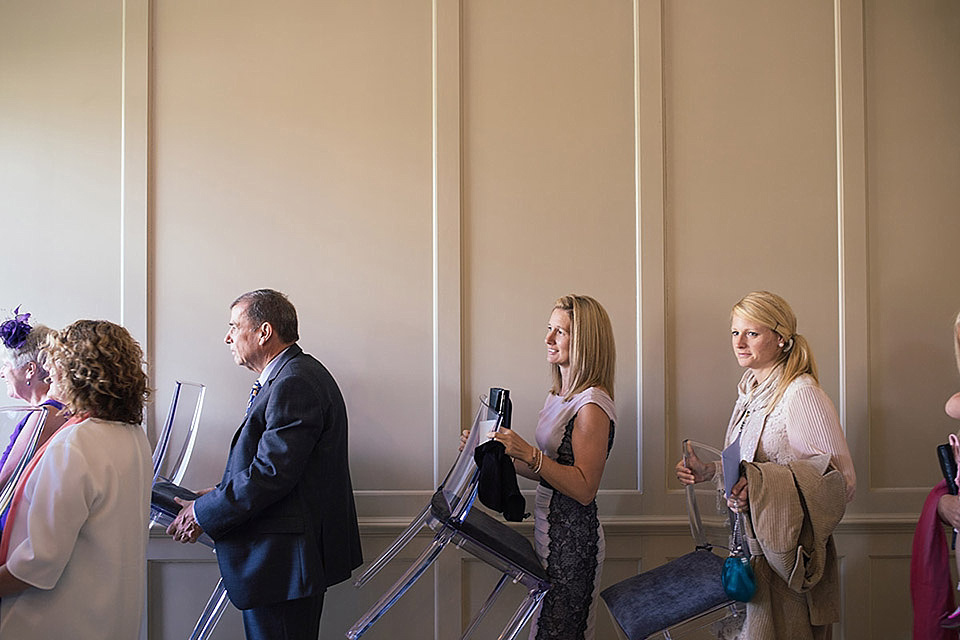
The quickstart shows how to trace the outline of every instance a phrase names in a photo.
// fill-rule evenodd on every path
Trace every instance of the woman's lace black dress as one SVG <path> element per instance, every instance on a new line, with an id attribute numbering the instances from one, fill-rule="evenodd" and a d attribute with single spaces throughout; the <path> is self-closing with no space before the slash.
<path id="1" fill-rule="evenodd" d="M 595 613 L 601 572 L 605 549 L 603 531 L 598 518 L 596 502 L 585 505 L 555 490 L 543 479 L 537 489 L 535 508 L 535 548 L 549 575 L 553 586 L 546 595 L 533 625 L 531 637 L 537 640 L 590 640 L 594 637 Z M 610 431 L 608 439 L 608 453 L 613 441 L 615 416 L 613 402 L 605 392 L 591 387 L 565 402 L 559 396 L 549 395 L 541 412 L 537 428 L 537 442 L 545 454 L 561 464 L 570 465 L 574 463 L 572 436 L 575 416 L 584 404 L 596 404 L 610 416 Z"/>

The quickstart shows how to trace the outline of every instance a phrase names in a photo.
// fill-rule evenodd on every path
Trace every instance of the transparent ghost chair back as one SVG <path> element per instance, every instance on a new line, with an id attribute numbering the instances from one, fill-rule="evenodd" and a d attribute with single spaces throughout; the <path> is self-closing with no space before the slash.
<path id="1" fill-rule="evenodd" d="M 480 405 L 473 422 L 467 439 L 455 462 L 438 488 L 452 511 L 456 511 L 456 516 L 462 518 L 472 505 L 476 492 L 476 478 L 478 469 L 474 460 L 473 452 L 484 435 L 496 427 L 497 422 L 496 411 L 489 406 L 486 396 L 481 396 Z M 428 503 L 401 534 L 354 582 L 355 587 L 360 588 L 376 575 L 426 525 L 432 504 Z"/>
<path id="2" fill-rule="evenodd" d="M 26 448 L 23 455 L 16 461 L 10 476 L 0 491 L 0 513 L 6 510 L 12 499 L 14 490 L 23 473 L 36 452 L 41 434 L 51 408 L 44 406 L 33 407 L 29 406 L 25 407 L 0 407 L 0 446 L 5 447 L 18 424 L 26 418 L 36 415 L 37 419 L 33 421 L 28 419 L 24 429 L 32 422 L 32 429 L 25 435 L 28 439 Z M 9 458 L 5 464 L 14 464 Z"/>
<path id="3" fill-rule="evenodd" d="M 174 390 L 165 421 L 161 428 L 153 455 L 154 482 L 161 478 L 176 484 L 180 484 L 188 466 L 195 444 L 205 392 L 205 385 L 191 382 L 176 381 Z M 175 459 L 170 455 L 170 444 L 176 440 L 180 440 L 180 448 Z"/>
<path id="4" fill-rule="evenodd" d="M 616 624 L 618 632 L 630 640 L 727 637 L 724 630 L 736 629 L 739 623 L 731 619 L 743 616 L 744 605 L 730 599 L 721 586 L 720 576 L 726 552 L 716 552 L 729 547 L 730 512 L 717 485 L 712 480 L 685 487 L 685 498 L 693 548 L 690 552 L 603 589 L 601 596 Z M 718 467 L 722 452 L 713 447 L 692 441 L 685 441 L 682 455 L 692 469 L 699 463 L 707 467 Z"/>
<path id="5" fill-rule="evenodd" d="M 686 485 L 685 490 L 688 517 L 692 535 L 698 548 L 727 547 L 730 528 L 729 510 L 718 487 L 712 482 L 705 482 L 697 485 Z M 717 466 L 721 458 L 721 452 L 715 448 L 692 440 L 686 440 L 690 448 L 684 447 L 683 455 L 685 460 L 692 454 L 702 463 L 709 466 Z"/>
<path id="6" fill-rule="evenodd" d="M 205 393 L 205 385 L 191 382 L 176 381 L 166 417 L 159 433 L 153 456 L 154 484 L 169 482 L 179 486 L 187 470 L 197 437 Z M 227 594 L 221 578 L 216 585 L 190 636 L 190 640 L 206 640 L 213 633 L 228 603 Z M 175 515 L 152 504 L 151 522 L 166 528 L 172 521 Z M 215 542 L 205 533 L 196 541 L 212 549 Z"/>
<path id="7" fill-rule="evenodd" d="M 521 602 L 499 636 L 499 640 L 513 640 L 530 618 L 551 585 L 545 571 L 528 540 L 520 533 L 480 509 L 471 509 L 477 492 L 478 469 L 474 459 L 474 451 L 486 434 L 500 427 L 509 427 L 509 390 L 492 388 L 490 404 L 483 400 L 462 450 L 447 476 L 429 503 L 390 547 L 379 556 L 356 582 L 354 586 L 361 587 L 404 547 L 423 527 L 429 527 L 435 534 L 432 540 L 393 584 L 345 634 L 351 640 L 357 640 L 406 593 L 409 588 L 419 579 L 445 548 L 454 547 L 498 570 L 501 577 L 484 603 L 464 630 L 461 640 L 470 638 L 507 583 L 520 583 L 528 592 Z"/>
<path id="8" fill-rule="evenodd" d="M 479 407 L 466 442 L 456 461 L 439 488 L 449 507 L 453 518 L 461 520 L 470 508 L 476 496 L 477 486 L 476 482 L 478 471 L 474 458 L 474 449 L 486 439 L 486 434 L 498 429 L 505 418 L 496 407 L 491 406 L 486 397 L 481 395 Z"/>

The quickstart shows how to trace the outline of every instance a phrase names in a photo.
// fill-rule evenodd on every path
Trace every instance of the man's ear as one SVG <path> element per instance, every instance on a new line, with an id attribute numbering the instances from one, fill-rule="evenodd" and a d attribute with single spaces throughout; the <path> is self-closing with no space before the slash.
<path id="1" fill-rule="evenodd" d="M 269 342 L 274 333 L 272 326 L 269 322 L 263 322 L 258 329 L 259 333 L 258 344 L 262 346 Z"/>

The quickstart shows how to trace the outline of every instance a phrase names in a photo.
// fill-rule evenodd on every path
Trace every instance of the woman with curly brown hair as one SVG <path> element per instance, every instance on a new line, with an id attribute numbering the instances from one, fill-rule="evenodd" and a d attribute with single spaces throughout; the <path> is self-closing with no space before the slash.
<path id="1" fill-rule="evenodd" d="M 139 425 L 149 391 L 142 367 L 142 350 L 124 328 L 106 321 L 79 320 L 49 338 L 46 347 L 52 390 L 74 416 L 36 453 L 17 487 L 0 544 L 0 637 L 23 638 L 129 639 L 138 636 L 144 595 L 146 551 L 152 471 L 149 442 Z"/>

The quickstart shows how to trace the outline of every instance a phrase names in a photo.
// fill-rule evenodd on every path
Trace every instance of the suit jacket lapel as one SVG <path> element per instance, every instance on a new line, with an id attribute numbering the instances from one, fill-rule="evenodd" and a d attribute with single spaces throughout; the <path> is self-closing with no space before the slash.
<path id="1" fill-rule="evenodd" d="M 295 357 L 303 353 L 302 349 L 295 343 L 279 356 L 279 361 L 274 369 L 258 393 L 246 414 L 241 424 L 235 433 L 231 443 L 231 450 L 235 445 L 249 418 L 253 413 L 258 404 L 265 398 L 273 381 L 289 361 Z"/>

